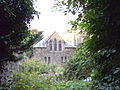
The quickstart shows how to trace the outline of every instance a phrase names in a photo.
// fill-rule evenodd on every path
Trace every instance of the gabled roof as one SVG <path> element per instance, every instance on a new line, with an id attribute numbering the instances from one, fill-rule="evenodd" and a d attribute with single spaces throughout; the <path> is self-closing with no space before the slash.
<path id="1" fill-rule="evenodd" d="M 64 40 L 56 31 L 54 31 L 47 40 L 47 41 L 55 34 L 56 34 L 60 37 L 61 37 L 62 40 L 64 41 Z"/>
<path id="2" fill-rule="evenodd" d="M 75 48 L 77 46 L 75 46 L 71 43 L 67 41 L 65 41 L 55 30 L 55 32 L 44 38 L 36 44 L 32 46 L 34 47 L 32 48 L 36 48 L 39 47 L 37 48 L 42 47 L 40 48 L 45 47 L 46 47 L 46 42 L 51 38 L 53 34 L 57 33 L 64 41 L 65 48 L 66 47 L 70 47 Z"/>

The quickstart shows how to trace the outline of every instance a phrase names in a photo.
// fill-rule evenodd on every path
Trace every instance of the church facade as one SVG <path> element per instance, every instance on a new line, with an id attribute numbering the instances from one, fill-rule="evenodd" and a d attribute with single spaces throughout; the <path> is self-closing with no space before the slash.
<path id="1" fill-rule="evenodd" d="M 51 64 L 62 64 L 66 61 L 73 55 L 76 48 L 76 46 L 75 46 L 69 42 L 64 40 L 57 32 L 54 32 L 54 33 L 47 37 L 42 39 L 42 40 L 35 45 L 33 47 L 33 54 L 34 58 L 36 58 L 46 63 Z"/>

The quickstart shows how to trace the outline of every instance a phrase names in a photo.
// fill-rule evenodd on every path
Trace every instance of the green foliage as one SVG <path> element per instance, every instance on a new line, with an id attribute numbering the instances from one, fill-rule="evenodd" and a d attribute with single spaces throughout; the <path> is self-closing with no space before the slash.
<path id="1" fill-rule="evenodd" d="M 14 87 L 15 89 L 15 84 L 12 84 L 14 83 L 10 80 L 6 80 L 4 83 L 3 81 L 0 87 L 0 90 L 15 90 Z"/>
<path id="2" fill-rule="evenodd" d="M 27 90 L 25 89 L 30 90 L 43 88 L 44 84 L 48 82 L 47 81 L 42 74 L 48 73 L 51 68 L 50 68 L 51 66 L 46 64 L 34 59 L 32 59 L 27 61 L 21 65 L 19 70 L 18 71 L 14 73 L 13 77 L 15 82 L 13 83 L 16 83 L 16 89 L 19 90 Z M 48 88 L 47 86 L 46 88 Z"/>
<path id="3" fill-rule="evenodd" d="M 30 30 L 28 30 L 28 25 L 33 18 L 35 14 L 37 14 L 39 13 L 34 10 L 33 2 L 35 1 L 31 0 L 26 0 L 28 1 L 24 0 L 0 0 L 0 30 L 0 59 L 1 61 L 8 60 L 15 60 L 12 58 L 14 53 L 20 51 L 22 46 L 23 46 L 24 42 L 27 42 L 29 37 L 31 37 Z"/>
<path id="4" fill-rule="evenodd" d="M 81 80 L 82 81 L 78 80 L 74 80 L 72 81 L 61 81 L 60 83 L 56 83 L 54 86 L 54 90 L 89 90 L 90 88 L 89 89 L 90 85 L 90 82 L 83 81 Z"/>
<path id="5" fill-rule="evenodd" d="M 21 72 L 25 73 L 26 72 L 33 73 L 37 73 L 41 74 L 49 71 L 50 69 L 50 65 L 48 65 L 39 61 L 34 59 L 29 59 L 31 60 L 28 60 L 21 65 L 20 66 L 19 70 L 16 72 Z"/>
<path id="6" fill-rule="evenodd" d="M 6 88 L 4 89 L 15 90 L 33 90 L 40 89 L 44 90 L 49 88 L 52 86 L 50 86 L 52 81 L 55 80 L 55 76 L 53 76 L 47 73 L 50 73 L 50 70 L 54 67 L 53 65 L 49 65 L 41 62 L 35 59 L 31 59 L 31 60 L 26 61 L 21 65 L 20 66 L 19 70 L 13 73 L 13 75 L 11 77 L 10 81 L 4 83 L 1 88 L 3 89 Z"/>
<path id="7" fill-rule="evenodd" d="M 39 61 L 35 59 L 31 59 L 31 60 L 26 61 L 21 65 L 20 66 L 19 70 L 18 70 L 15 72 L 13 74 L 10 79 L 3 83 L 1 87 L 0 85 L 0 90 L 89 90 L 89 89 L 91 86 L 91 82 L 87 82 L 82 80 L 74 80 L 66 81 L 66 80 L 63 75 L 62 73 L 64 70 L 64 69 L 60 67 L 56 67 L 55 65 L 46 64 Z"/>
<path id="8" fill-rule="evenodd" d="M 93 69 L 89 67 L 92 67 L 90 63 L 90 59 L 89 54 L 90 54 L 88 50 L 82 45 L 79 47 L 78 47 L 73 57 L 71 58 L 70 59 L 66 64 L 64 68 L 65 68 L 64 74 L 66 78 L 66 79 L 70 80 L 77 79 L 84 79 L 90 76 L 90 71 Z"/>
<path id="9" fill-rule="evenodd" d="M 76 21 L 72 22 L 70 22 L 73 26 L 73 30 L 78 29 L 82 29 L 86 32 L 86 36 L 83 45 L 81 46 L 85 48 L 78 49 L 80 50 L 76 51 L 81 53 L 78 54 L 76 53 L 72 60 L 69 61 L 67 65 L 72 67 L 71 68 L 69 67 L 67 72 L 67 74 L 71 74 L 68 76 L 74 77 L 73 76 L 75 75 L 77 78 L 77 74 L 80 73 L 79 77 L 85 74 L 82 72 L 84 71 L 83 68 L 87 69 L 92 77 L 92 79 L 94 83 L 93 87 L 97 86 L 96 87 L 96 89 L 119 90 L 120 86 L 120 78 L 119 80 L 120 75 L 119 71 L 120 65 L 120 26 L 119 22 L 120 20 L 120 13 L 119 8 L 120 10 L 119 4 L 120 6 L 120 1 L 114 0 L 65 0 L 60 3 L 59 1 L 59 5 L 64 5 L 66 6 L 65 14 L 66 12 L 70 12 L 74 14 L 78 14 L 78 17 Z M 79 64 L 82 62 L 87 62 L 87 64 L 86 65 L 82 64 L 84 65 Z M 73 73 L 75 74 L 72 76 L 71 75 Z M 82 53 L 81 51 L 83 49 Z M 76 69 L 79 68 L 78 70 Z M 90 71 L 89 69 L 90 67 Z"/>
<path id="10" fill-rule="evenodd" d="M 31 36 L 26 38 L 28 39 L 23 41 L 23 45 L 21 46 L 20 50 L 22 53 L 25 52 L 27 57 L 30 57 L 31 58 L 33 54 L 33 45 L 42 39 L 42 32 L 41 31 L 36 34 L 31 34 L 29 35 Z"/>
<path id="11" fill-rule="evenodd" d="M 120 68 L 117 68 L 113 70 L 112 68 L 112 73 L 109 75 L 103 77 L 100 81 L 95 81 L 98 83 L 98 87 L 96 88 L 108 90 L 114 90 L 112 89 L 119 90 L 120 89 L 120 85 L 119 87 L 120 83 L 119 80 L 120 82 L 120 78 L 116 78 L 118 74 L 119 76 L 120 72 Z M 109 83 L 108 84 L 108 82 L 109 82 Z"/>

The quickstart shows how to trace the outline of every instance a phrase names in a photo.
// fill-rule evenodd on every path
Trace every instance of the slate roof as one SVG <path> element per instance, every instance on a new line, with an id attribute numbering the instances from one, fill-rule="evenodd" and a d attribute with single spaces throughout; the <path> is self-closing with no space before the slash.
<path id="1" fill-rule="evenodd" d="M 32 46 L 34 47 L 32 48 L 37 48 L 42 47 L 40 48 L 45 47 L 46 47 L 46 43 L 49 39 L 56 31 L 55 32 L 44 38 L 36 44 Z M 69 48 L 76 48 L 76 46 L 75 46 L 71 43 L 67 41 L 66 42 L 63 38 L 64 42 L 64 47 Z M 62 38 L 60 35 L 59 36 Z"/>

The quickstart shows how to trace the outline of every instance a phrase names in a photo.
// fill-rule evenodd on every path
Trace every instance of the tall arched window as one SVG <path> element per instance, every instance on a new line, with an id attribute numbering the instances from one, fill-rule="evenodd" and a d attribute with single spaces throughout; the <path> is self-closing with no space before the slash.
<path id="1" fill-rule="evenodd" d="M 52 50 L 52 41 L 51 39 L 49 43 L 50 49 L 51 52 Z"/>
<path id="2" fill-rule="evenodd" d="M 63 50 L 62 49 L 61 39 L 59 42 L 59 51 Z"/>
<path id="3" fill-rule="evenodd" d="M 57 41 L 58 40 L 54 39 L 54 50 L 57 51 Z"/>
<path id="4" fill-rule="evenodd" d="M 63 57 L 61 57 L 61 64 L 65 63 L 64 62 Z"/>

